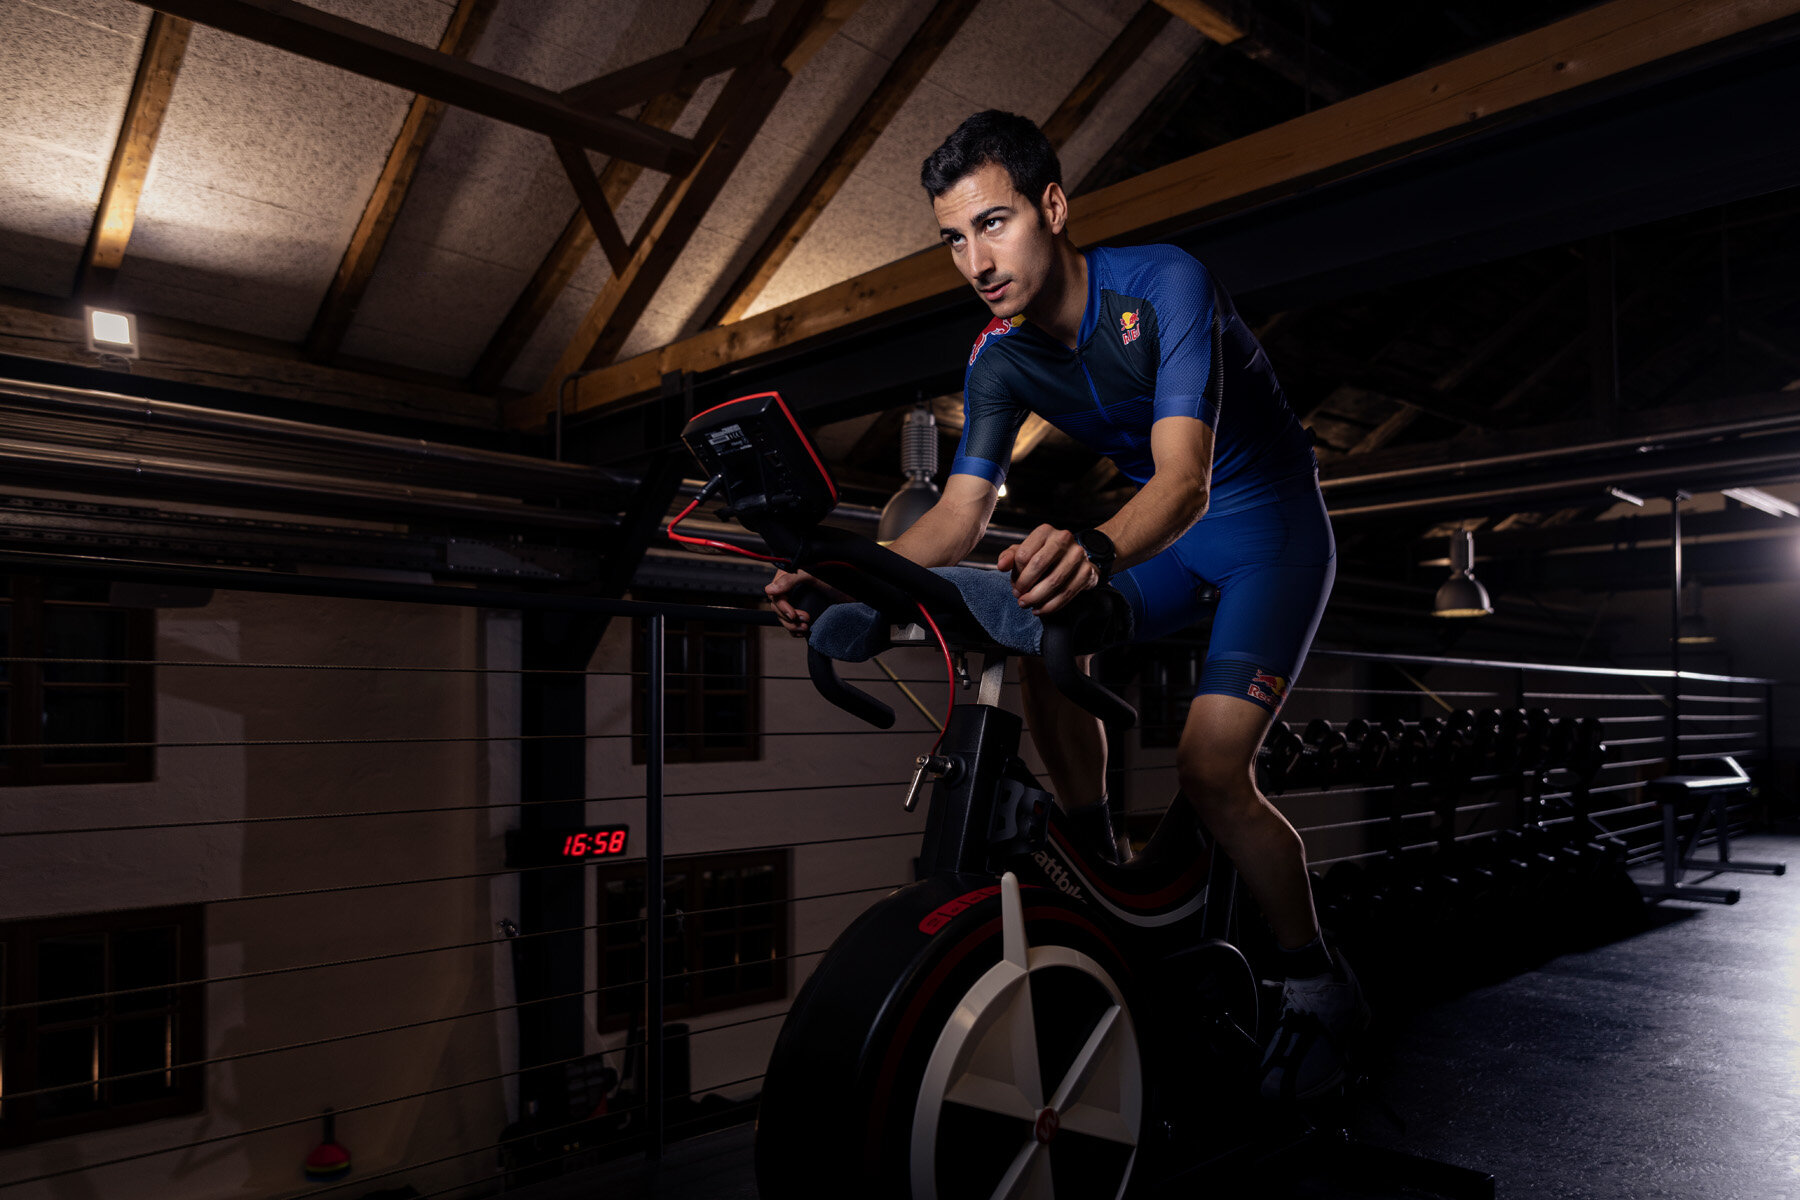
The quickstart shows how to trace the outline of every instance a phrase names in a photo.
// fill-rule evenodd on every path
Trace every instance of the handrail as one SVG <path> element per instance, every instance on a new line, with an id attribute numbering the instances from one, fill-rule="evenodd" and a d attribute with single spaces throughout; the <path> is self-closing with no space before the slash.
<path id="1" fill-rule="evenodd" d="M 1435 666 L 1459 666 L 1480 668 L 1664 679 L 1675 677 L 1686 680 L 1778 686 L 1787 681 L 1771 678 L 1721 675 L 1688 671 L 1675 672 L 1668 669 L 1598 667 L 1496 660 L 1452 658 L 1432 656 L 1315 648 L 1310 653 L 1312 657 L 1329 657 Z"/>

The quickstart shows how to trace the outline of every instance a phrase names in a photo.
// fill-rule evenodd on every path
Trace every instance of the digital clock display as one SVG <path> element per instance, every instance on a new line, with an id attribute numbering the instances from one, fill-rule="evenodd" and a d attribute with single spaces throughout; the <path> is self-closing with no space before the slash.
<path id="1" fill-rule="evenodd" d="M 516 868 L 527 868 L 611 860 L 623 857 L 629 849 L 629 826 L 611 825 L 603 827 L 511 830 L 506 836 L 508 866 Z"/>
<path id="2" fill-rule="evenodd" d="M 576 859 L 590 857 L 613 857 L 623 854 L 627 848 L 628 827 L 613 827 L 569 834 L 564 839 L 561 850 L 561 856 L 566 859 Z"/>

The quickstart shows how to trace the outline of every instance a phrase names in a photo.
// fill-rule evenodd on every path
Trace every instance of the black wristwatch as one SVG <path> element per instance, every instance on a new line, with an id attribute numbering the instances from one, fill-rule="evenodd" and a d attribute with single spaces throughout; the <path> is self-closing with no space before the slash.
<path id="1" fill-rule="evenodd" d="M 1117 550 L 1109 536 L 1096 528 L 1073 532 L 1075 539 L 1082 547 L 1089 562 L 1095 566 L 1098 572 L 1097 586 L 1104 586 L 1110 581 Z"/>

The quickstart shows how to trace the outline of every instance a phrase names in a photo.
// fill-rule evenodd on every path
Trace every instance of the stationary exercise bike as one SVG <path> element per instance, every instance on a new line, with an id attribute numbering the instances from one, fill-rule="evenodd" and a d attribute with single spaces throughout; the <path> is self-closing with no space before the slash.
<path id="1" fill-rule="evenodd" d="M 669 529 L 677 541 L 744 550 L 674 532 L 681 519 L 722 490 L 725 514 L 760 536 L 772 553 L 752 556 L 806 571 L 866 605 L 867 647 L 934 645 L 947 661 L 982 655 L 976 703 L 954 704 L 938 744 L 919 757 L 904 808 L 929 791 L 917 881 L 874 904 L 837 939 L 797 996 L 773 1050 L 761 1099 L 755 1159 L 759 1188 L 767 1200 L 856 1197 L 931 1200 L 1014 1197 L 1119 1198 L 1246 1151 L 1257 1053 L 1258 995 L 1255 975 L 1231 938 L 1237 875 L 1177 797 L 1140 854 L 1118 866 L 1080 836 L 1018 757 L 1022 721 L 999 705 L 1008 660 L 1028 650 L 1011 630 L 1005 645 L 970 610 L 982 584 L 1011 591 L 1002 572 L 962 572 L 962 585 L 852 533 L 818 523 L 836 504 L 836 488 L 808 440 L 776 393 L 731 400 L 694 417 L 682 434 L 710 481 Z M 1129 637 L 1129 612 L 1117 591 L 1099 587 L 1042 621 L 1040 651 L 1052 681 L 1076 704 L 1117 727 L 1136 723 L 1133 708 L 1077 666 L 1077 658 Z M 809 676 L 827 701 L 882 729 L 894 724 L 892 708 L 839 677 L 833 660 L 809 645 Z M 819 631 L 822 597 L 796 597 Z"/>

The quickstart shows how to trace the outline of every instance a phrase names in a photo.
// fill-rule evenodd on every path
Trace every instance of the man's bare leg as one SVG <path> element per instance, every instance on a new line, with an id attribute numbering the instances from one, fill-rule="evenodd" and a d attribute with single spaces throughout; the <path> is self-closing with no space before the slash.
<path id="1" fill-rule="evenodd" d="M 1222 695 L 1200 695 L 1193 701 L 1178 745 L 1177 762 L 1179 785 L 1203 824 L 1227 852 L 1283 949 L 1303 947 L 1319 935 L 1301 837 L 1255 785 L 1254 761 L 1274 715 L 1250 701 Z"/>
<path id="2" fill-rule="evenodd" d="M 1100 720 L 1079 707 L 1056 688 L 1039 658 L 1021 657 L 1021 692 L 1026 721 L 1051 780 L 1053 793 L 1065 811 L 1095 802 L 1104 794 L 1107 751 L 1105 731 Z M 1090 668 L 1091 656 L 1082 656 L 1076 661 L 1084 674 Z"/>

